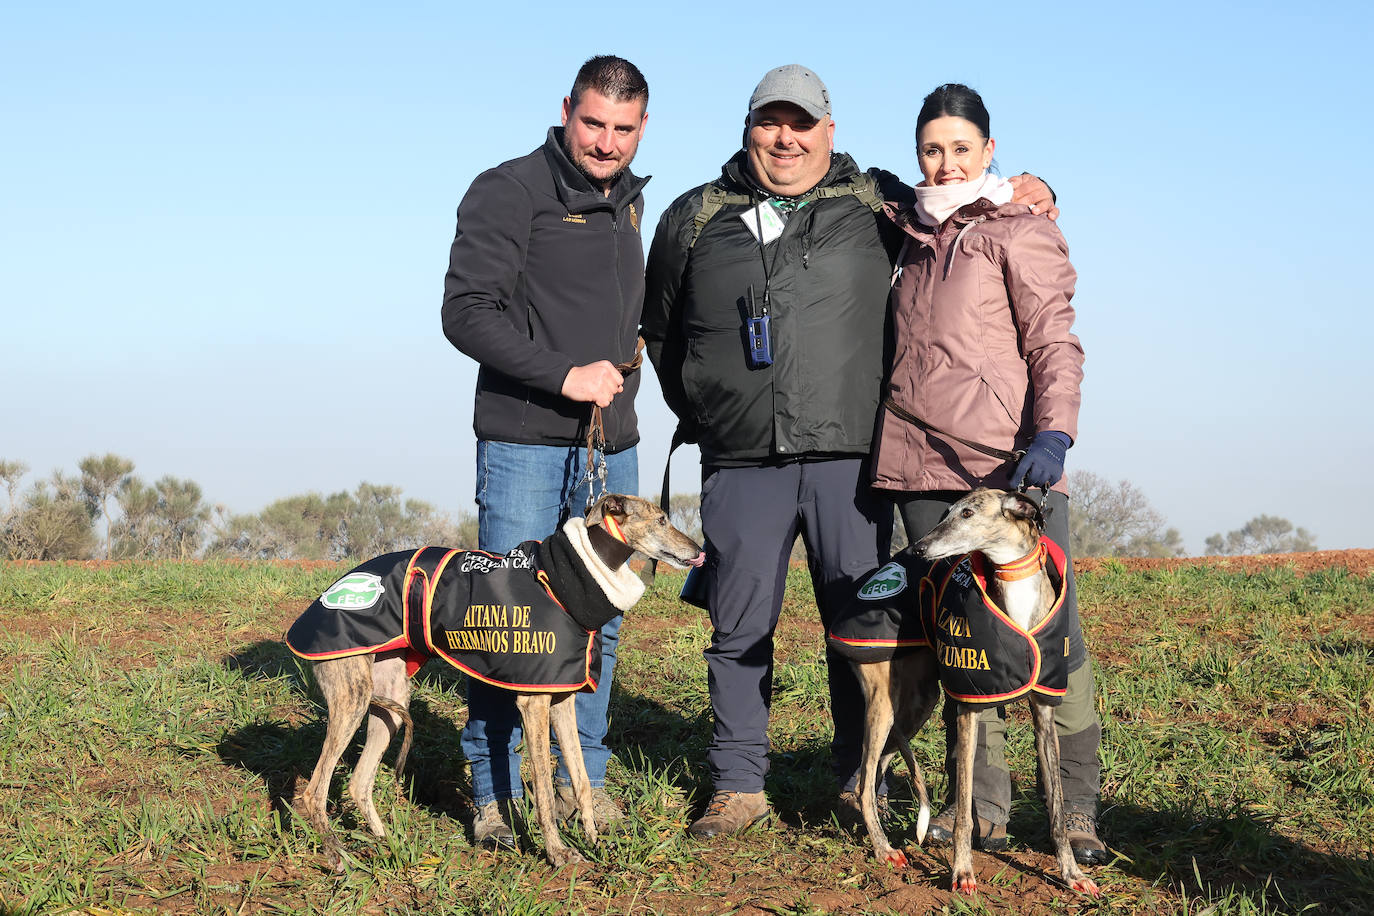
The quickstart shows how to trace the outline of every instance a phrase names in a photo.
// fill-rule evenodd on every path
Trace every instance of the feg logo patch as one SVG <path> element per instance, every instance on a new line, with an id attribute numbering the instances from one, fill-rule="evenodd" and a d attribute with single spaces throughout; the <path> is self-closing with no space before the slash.
<path id="1" fill-rule="evenodd" d="M 332 609 L 347 610 L 364 609 L 372 607 L 379 601 L 385 590 L 378 575 L 354 572 L 340 579 L 321 595 L 319 600 L 324 606 Z"/>
<path id="2" fill-rule="evenodd" d="M 891 562 L 881 568 L 868 579 L 858 592 L 858 597 L 865 600 L 880 600 L 897 594 L 904 590 L 907 584 L 906 570 L 900 563 Z"/>

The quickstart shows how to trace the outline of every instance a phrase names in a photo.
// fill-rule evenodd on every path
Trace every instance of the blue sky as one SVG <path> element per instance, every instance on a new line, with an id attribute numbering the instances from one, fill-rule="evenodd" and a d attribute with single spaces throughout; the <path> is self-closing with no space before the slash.
<path id="1" fill-rule="evenodd" d="M 454 513 L 473 510 L 472 364 L 442 338 L 438 312 L 456 204 L 477 172 L 539 146 L 580 63 L 594 53 L 620 53 L 639 64 L 651 84 L 650 120 L 634 169 L 649 175 L 646 228 L 679 193 L 712 177 L 737 146 L 749 92 L 767 68 L 795 61 L 817 70 L 833 94 L 837 146 L 861 162 L 915 177 L 912 131 L 922 96 L 941 81 L 966 81 L 985 95 L 1003 173 L 1031 170 L 1054 185 L 1080 283 L 1075 304 L 1087 359 L 1080 433 L 1068 465 L 1134 483 L 1198 553 L 1207 534 L 1232 530 L 1263 511 L 1314 531 L 1322 548 L 1370 547 L 1371 341 L 1370 222 L 1360 216 L 1370 183 L 1360 173 L 1372 137 L 1374 13 L 1363 4 L 1068 4 L 888 5 L 691 3 L 665 13 L 634 6 L 601 16 L 563 4 L 89 4 L 54 2 L 0 14 L 0 306 L 5 336 L 0 378 L 0 458 L 27 462 L 35 478 L 109 450 L 133 459 L 147 481 L 167 473 L 199 482 L 209 500 L 245 513 L 292 494 L 384 482 Z M 672 423 L 650 372 L 640 396 L 642 490 L 656 493 Z M 696 489 L 696 453 L 680 451 L 674 462 L 675 490 Z"/>

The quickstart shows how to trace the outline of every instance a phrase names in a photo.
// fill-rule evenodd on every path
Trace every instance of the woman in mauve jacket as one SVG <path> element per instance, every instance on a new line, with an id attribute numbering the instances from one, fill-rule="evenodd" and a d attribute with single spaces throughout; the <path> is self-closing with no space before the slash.
<path id="1" fill-rule="evenodd" d="M 888 206 L 890 217 L 908 235 L 891 299 L 895 346 L 885 394 L 896 410 L 881 410 L 873 460 L 874 486 L 890 493 L 913 543 L 937 524 L 947 507 L 974 487 L 1049 487 L 1047 534 L 1068 553 L 1068 493 L 1062 480 L 1065 455 L 1076 437 L 1084 352 L 1072 331 L 1075 272 L 1057 224 L 1012 201 L 1011 184 L 987 171 L 995 151 L 986 109 L 977 93 L 961 84 L 945 84 L 926 97 L 917 122 L 917 154 L 924 180 L 917 187 L 914 207 Z M 1100 740 L 1091 663 L 1081 634 L 1070 562 L 1064 607 L 1069 623 L 1068 694 L 1055 712 L 1070 838 L 1078 862 L 1097 865 L 1108 858 L 1095 828 L 1099 783 L 1098 747 Z M 1005 713 L 996 707 L 981 714 L 973 784 L 976 843 L 985 850 L 1004 848 L 1010 808 L 1010 778 L 1004 755 Z M 932 821 L 929 834 L 935 844 L 953 841 L 953 804 Z M 948 773 L 954 773 L 954 703 L 945 703 Z M 1026 450 L 1019 462 L 988 455 L 959 439 L 1005 451 Z"/>

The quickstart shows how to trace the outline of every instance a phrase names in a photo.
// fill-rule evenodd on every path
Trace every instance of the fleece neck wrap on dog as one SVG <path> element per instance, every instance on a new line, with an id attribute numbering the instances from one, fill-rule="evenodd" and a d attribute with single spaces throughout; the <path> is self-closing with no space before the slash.
<path id="1" fill-rule="evenodd" d="M 595 690 L 601 667 L 599 627 L 633 605 L 645 587 L 631 571 L 608 569 L 590 548 L 581 519 L 574 519 L 544 542 L 527 541 L 505 555 L 431 547 L 385 555 L 366 562 L 336 582 L 293 623 L 285 638 L 292 651 L 303 658 L 318 660 L 405 649 L 408 673 L 413 674 L 426 659 L 437 656 L 475 678 L 497 686 L 529 692 Z"/>
<path id="2" fill-rule="evenodd" d="M 1029 630 L 1021 629 L 988 595 L 988 578 L 998 569 L 979 552 L 930 563 L 904 550 L 864 581 L 853 601 L 833 624 L 828 635 L 829 645 L 842 655 L 860 662 L 882 661 L 918 648 L 935 650 L 942 685 L 949 697 L 971 706 L 1000 705 L 1033 691 L 1052 706 L 1063 698 L 1067 688 L 1068 620 L 1062 609 L 1067 562 L 1062 550 L 1046 537 L 1041 543 L 1049 562 L 1046 567 L 1056 597 L 1047 616 Z M 1037 571 L 1038 551 L 1031 552 L 1029 568 Z"/>
<path id="3" fill-rule="evenodd" d="M 560 531 L 561 536 L 551 537 L 540 544 L 538 551 L 540 564 L 558 584 L 556 592 L 570 615 L 581 625 L 590 630 L 598 630 L 610 620 L 633 607 L 645 590 L 644 582 L 625 565 L 611 570 L 601 559 L 590 542 L 587 528 L 583 519 L 574 517 L 567 520 Z"/>

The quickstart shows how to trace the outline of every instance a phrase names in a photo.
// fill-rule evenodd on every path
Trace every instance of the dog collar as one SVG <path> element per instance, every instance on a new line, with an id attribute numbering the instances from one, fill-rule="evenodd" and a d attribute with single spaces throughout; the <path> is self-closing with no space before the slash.
<path id="1" fill-rule="evenodd" d="M 612 516 L 606 514 L 603 518 L 603 527 L 611 536 L 622 543 L 627 544 L 627 539 L 621 528 Z"/>
<path id="2" fill-rule="evenodd" d="M 994 566 L 993 573 L 998 580 L 1005 581 L 1015 581 L 1027 578 L 1037 574 L 1044 568 L 1046 560 L 1046 549 L 1042 540 L 1032 551 L 1025 556 L 1009 563 Z"/>

